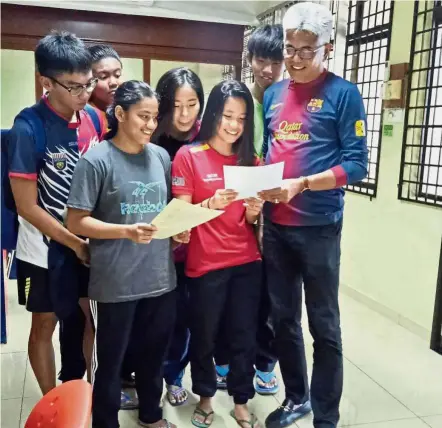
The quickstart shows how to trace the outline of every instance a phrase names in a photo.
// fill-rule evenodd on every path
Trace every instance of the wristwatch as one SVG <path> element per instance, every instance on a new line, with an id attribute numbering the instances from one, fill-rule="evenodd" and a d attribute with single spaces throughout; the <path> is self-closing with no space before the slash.
<path id="1" fill-rule="evenodd" d="M 307 190 L 310 190 L 310 186 L 309 179 L 308 177 L 300 177 L 301 181 L 302 179 L 303 186 L 303 190 L 300 192 L 302 193 Z"/>

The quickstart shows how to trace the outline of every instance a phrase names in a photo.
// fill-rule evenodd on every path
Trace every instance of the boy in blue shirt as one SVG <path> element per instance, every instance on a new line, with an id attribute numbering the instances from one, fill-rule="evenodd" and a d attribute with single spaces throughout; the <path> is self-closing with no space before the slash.
<path id="1" fill-rule="evenodd" d="M 56 386 L 55 365 L 52 338 L 57 321 L 56 312 L 65 311 L 65 304 L 76 310 L 80 297 L 87 317 L 90 317 L 87 298 L 88 270 L 84 265 L 88 263 L 89 255 L 87 242 L 67 230 L 63 224 L 73 171 L 80 156 L 100 141 L 92 118 L 84 109 L 97 80 L 93 78 L 91 68 L 91 57 L 82 41 L 72 34 L 66 32 L 58 33 L 54 32 L 40 40 L 35 51 L 36 66 L 40 75 L 40 81 L 46 93 L 37 104 L 32 107 L 34 114 L 43 123 L 46 145 L 44 154 L 37 153 L 36 138 L 29 122 L 20 117 L 16 119 L 8 137 L 8 158 L 9 176 L 20 223 L 17 247 L 17 271 L 19 294 L 25 298 L 27 310 L 32 312 L 32 322 L 28 348 L 30 362 L 43 395 Z M 86 360 L 90 360 L 90 355 L 86 355 Z"/>

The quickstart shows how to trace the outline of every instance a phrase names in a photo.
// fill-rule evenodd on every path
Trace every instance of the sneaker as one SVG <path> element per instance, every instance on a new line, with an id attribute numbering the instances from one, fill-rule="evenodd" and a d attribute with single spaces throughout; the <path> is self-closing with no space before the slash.
<path id="1" fill-rule="evenodd" d="M 311 404 L 309 400 L 303 404 L 297 404 L 289 399 L 285 399 L 282 405 L 270 414 L 267 418 L 265 422 L 267 428 L 283 428 L 293 424 L 298 420 L 305 416 L 311 412 Z"/>

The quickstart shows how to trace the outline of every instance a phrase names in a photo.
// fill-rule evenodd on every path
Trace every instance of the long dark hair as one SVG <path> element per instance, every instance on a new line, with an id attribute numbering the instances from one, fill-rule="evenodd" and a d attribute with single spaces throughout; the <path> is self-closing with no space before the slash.
<path id="1" fill-rule="evenodd" d="M 113 104 L 108 108 L 106 113 L 107 117 L 109 130 L 104 139 L 111 139 L 117 134 L 118 128 L 118 121 L 115 115 L 115 110 L 116 106 L 121 106 L 124 111 L 128 111 L 130 107 L 136 104 L 145 98 L 158 98 L 156 94 L 148 84 L 142 81 L 132 80 L 122 83 L 115 92 Z"/>
<path id="2" fill-rule="evenodd" d="M 158 82 L 156 89 L 160 102 L 158 120 L 158 126 L 154 136 L 159 136 L 163 134 L 168 134 L 171 132 L 173 121 L 173 116 L 175 105 L 175 101 L 176 91 L 181 87 L 188 84 L 195 92 L 199 101 L 200 107 L 200 111 L 198 115 L 199 120 L 204 109 L 204 93 L 201 81 L 197 74 L 188 68 L 184 67 L 172 69 L 165 73 Z"/>
<path id="3" fill-rule="evenodd" d="M 200 141 L 208 141 L 216 135 L 218 126 L 221 119 L 226 101 L 230 97 L 239 98 L 245 101 L 246 107 L 246 118 L 244 122 L 244 129 L 242 135 L 233 145 L 233 151 L 238 157 L 238 165 L 247 166 L 251 166 L 255 164 L 254 145 L 254 105 L 252 96 L 246 85 L 242 82 L 234 80 L 229 80 L 218 83 L 212 90 L 208 98 L 206 109 L 203 116 L 199 136 L 196 138 Z"/>

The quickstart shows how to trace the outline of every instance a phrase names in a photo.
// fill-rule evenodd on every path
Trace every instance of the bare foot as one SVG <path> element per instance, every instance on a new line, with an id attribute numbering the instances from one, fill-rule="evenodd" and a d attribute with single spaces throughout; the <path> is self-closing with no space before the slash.
<path id="1" fill-rule="evenodd" d="M 188 393 L 187 393 L 186 389 L 183 388 L 178 386 L 172 385 L 168 385 L 166 386 L 167 390 L 167 396 L 168 400 L 172 406 L 177 406 L 183 404 L 187 401 L 188 397 Z"/>
<path id="2" fill-rule="evenodd" d="M 256 416 L 250 413 L 248 409 L 247 405 L 235 405 L 233 413 L 234 417 L 237 421 L 238 425 L 239 425 L 243 428 L 261 428 L 261 426 L 257 420 Z"/>
<path id="3" fill-rule="evenodd" d="M 209 426 L 213 423 L 214 414 L 211 403 L 211 397 L 200 397 L 200 401 L 196 407 L 192 417 L 192 421 L 198 422 L 199 424 L 203 424 Z"/>
<path id="4" fill-rule="evenodd" d="M 277 380 L 276 376 L 273 377 L 270 382 L 266 383 L 265 383 L 258 375 L 256 380 L 259 386 L 263 388 L 269 389 L 273 389 L 276 385 L 277 387 Z"/>

